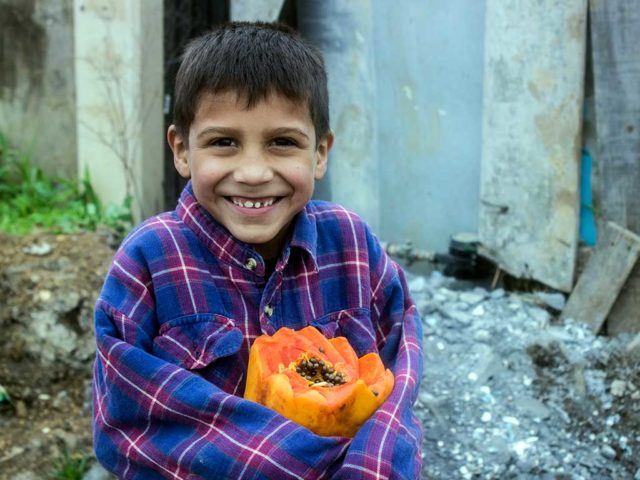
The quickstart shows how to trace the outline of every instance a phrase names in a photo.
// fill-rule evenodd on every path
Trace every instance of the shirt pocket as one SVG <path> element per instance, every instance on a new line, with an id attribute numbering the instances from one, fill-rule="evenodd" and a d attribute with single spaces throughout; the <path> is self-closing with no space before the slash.
<path id="1" fill-rule="evenodd" d="M 347 339 L 354 350 L 359 357 L 370 352 L 378 352 L 377 343 L 375 331 L 372 323 L 369 309 L 363 308 L 352 308 L 333 312 L 311 321 L 310 324 L 318 329 L 328 338 L 343 336 Z"/>
<path id="2" fill-rule="evenodd" d="M 179 318 L 166 323 L 161 326 L 159 334 L 153 341 L 153 353 L 158 357 L 189 370 L 195 370 L 204 368 L 212 364 L 216 360 L 237 353 L 242 343 L 243 337 L 242 333 L 231 319 L 217 314 L 198 314 Z"/>

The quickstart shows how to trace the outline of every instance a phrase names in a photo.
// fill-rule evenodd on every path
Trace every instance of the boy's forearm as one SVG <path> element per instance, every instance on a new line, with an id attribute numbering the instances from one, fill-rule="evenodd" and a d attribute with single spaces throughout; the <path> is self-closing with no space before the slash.
<path id="1" fill-rule="evenodd" d="M 394 329 L 401 333 L 389 336 L 386 348 L 397 351 L 393 367 L 396 383 L 390 396 L 380 408 L 364 425 L 353 440 L 348 450 L 342 467 L 333 478 L 349 480 L 362 479 L 414 479 L 420 477 L 421 461 L 421 450 L 423 433 L 421 424 L 413 412 L 413 404 L 417 395 L 422 367 L 421 332 L 421 323 L 412 304 L 402 317 L 402 329 Z"/>
<path id="2" fill-rule="evenodd" d="M 354 439 L 347 452 L 343 465 L 334 478 L 345 479 L 419 479 L 422 460 L 421 455 L 423 434 L 421 423 L 413 413 L 413 405 L 417 397 L 423 368 L 422 333 L 422 323 L 415 305 L 409 295 L 409 290 L 402 269 L 380 250 L 377 242 L 371 241 L 373 263 L 371 284 L 373 285 L 371 310 L 372 322 L 378 334 L 378 347 L 385 364 L 392 369 L 395 379 L 395 386 L 390 396 L 380 408 L 363 426 Z"/>
<path id="3" fill-rule="evenodd" d="M 99 338 L 95 375 L 94 408 L 94 428 L 96 456 L 105 467 L 119 476 L 129 478 L 186 478 L 190 475 L 206 478 L 262 478 L 285 479 L 330 478 L 348 443 L 346 439 L 320 437 L 257 404 L 223 392 L 212 384 L 193 373 L 157 358 L 143 350 L 114 337 L 105 335 Z"/>

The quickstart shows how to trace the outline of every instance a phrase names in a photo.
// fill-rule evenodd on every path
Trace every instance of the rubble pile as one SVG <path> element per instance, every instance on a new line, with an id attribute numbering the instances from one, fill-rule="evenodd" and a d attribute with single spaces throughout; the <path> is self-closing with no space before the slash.
<path id="1" fill-rule="evenodd" d="M 576 322 L 561 325 L 555 319 L 555 309 L 562 308 L 562 297 L 545 294 L 540 295 L 509 293 L 501 289 L 490 291 L 477 287 L 457 290 L 456 281 L 435 273 L 428 277 L 417 276 L 410 279 L 410 288 L 423 317 L 425 360 L 424 376 L 416 408 L 425 430 L 423 478 L 564 478 L 571 479 L 612 478 L 640 478 L 640 359 L 625 349 L 632 337 L 623 336 L 612 338 L 594 336 L 586 326 Z"/>

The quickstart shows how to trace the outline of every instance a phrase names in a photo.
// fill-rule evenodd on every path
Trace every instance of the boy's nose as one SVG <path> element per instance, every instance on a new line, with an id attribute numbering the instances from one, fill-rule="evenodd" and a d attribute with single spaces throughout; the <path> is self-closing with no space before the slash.
<path id="1" fill-rule="evenodd" d="M 250 184 L 259 184 L 269 182 L 273 177 L 274 173 L 268 162 L 256 155 L 252 155 L 241 160 L 234 170 L 233 177 L 236 182 Z"/>

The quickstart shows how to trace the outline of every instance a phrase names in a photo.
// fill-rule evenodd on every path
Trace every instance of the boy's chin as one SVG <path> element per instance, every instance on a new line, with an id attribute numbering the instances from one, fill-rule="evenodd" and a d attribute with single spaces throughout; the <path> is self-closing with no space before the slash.
<path id="1" fill-rule="evenodd" d="M 263 231 L 259 232 L 252 232 L 245 229 L 236 229 L 230 230 L 234 237 L 243 242 L 253 246 L 258 253 L 264 258 L 270 258 L 278 256 L 283 245 L 286 234 L 287 228 L 284 228 L 279 231 L 267 232 Z"/>

